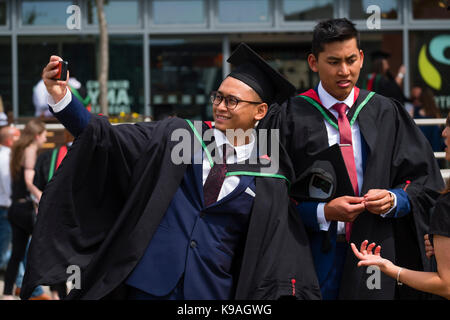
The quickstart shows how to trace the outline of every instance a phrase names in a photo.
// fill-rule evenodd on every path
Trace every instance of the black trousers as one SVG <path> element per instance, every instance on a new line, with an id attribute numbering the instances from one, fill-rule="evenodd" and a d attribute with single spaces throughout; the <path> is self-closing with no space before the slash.
<path id="1" fill-rule="evenodd" d="M 32 202 L 24 202 L 22 203 L 14 202 L 9 209 L 8 215 L 8 219 L 11 225 L 12 233 L 12 253 L 6 270 L 4 282 L 4 295 L 12 295 L 14 285 L 18 272 L 20 262 L 22 261 L 25 255 L 27 244 L 32 233 L 36 217 L 36 216 Z"/>

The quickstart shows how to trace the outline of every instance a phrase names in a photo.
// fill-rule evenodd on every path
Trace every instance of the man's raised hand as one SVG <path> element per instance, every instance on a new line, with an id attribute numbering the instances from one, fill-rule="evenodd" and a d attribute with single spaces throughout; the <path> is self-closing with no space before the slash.
<path id="1" fill-rule="evenodd" d="M 58 73 L 58 67 L 59 61 L 64 60 L 57 56 L 51 56 L 49 62 L 43 70 L 42 74 L 42 78 L 48 92 L 52 97 L 56 103 L 63 99 L 67 91 L 67 86 L 69 78 L 69 71 L 67 71 L 67 76 L 66 81 L 53 80 Z"/>

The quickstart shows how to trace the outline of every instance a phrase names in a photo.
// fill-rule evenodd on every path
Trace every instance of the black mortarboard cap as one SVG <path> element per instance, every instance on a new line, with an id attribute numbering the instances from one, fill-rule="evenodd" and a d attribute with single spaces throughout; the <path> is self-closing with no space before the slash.
<path id="1" fill-rule="evenodd" d="M 296 89 L 283 75 L 273 68 L 265 61 L 245 43 L 241 43 L 237 48 L 230 56 L 227 61 L 235 67 L 233 71 L 228 76 L 232 77 L 241 81 L 250 86 L 261 98 L 265 102 L 269 105 L 274 102 L 281 103 L 294 93 Z"/>
<path id="2" fill-rule="evenodd" d="M 391 54 L 388 53 L 383 51 L 375 51 L 371 53 L 371 57 L 372 61 L 379 59 L 387 59 L 391 57 Z"/>

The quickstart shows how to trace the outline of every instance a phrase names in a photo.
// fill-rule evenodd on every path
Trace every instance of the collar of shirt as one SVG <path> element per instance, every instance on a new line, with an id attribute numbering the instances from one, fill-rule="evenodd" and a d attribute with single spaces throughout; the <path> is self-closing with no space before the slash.
<path id="1" fill-rule="evenodd" d="M 322 83 L 323 82 L 320 82 L 318 88 L 318 94 L 322 104 L 325 108 L 329 109 L 329 111 L 336 115 L 338 115 L 337 111 L 331 108 L 337 103 L 344 103 L 350 108 L 352 107 L 354 100 L 354 87 L 352 90 L 345 100 L 344 101 L 340 101 L 335 98 L 331 95 L 323 88 Z"/>
<path id="2" fill-rule="evenodd" d="M 231 156 L 227 159 L 227 163 L 232 163 L 241 162 L 249 159 L 252 154 L 254 148 L 255 142 L 255 138 L 253 132 L 250 138 L 250 142 L 247 144 L 239 146 L 233 146 L 226 137 L 226 135 L 222 132 L 220 130 L 214 129 L 214 136 L 216 144 L 221 156 L 222 154 L 222 148 L 221 148 L 223 144 L 227 144 L 234 148 L 236 156 L 232 158 L 232 161 L 230 161 Z"/>

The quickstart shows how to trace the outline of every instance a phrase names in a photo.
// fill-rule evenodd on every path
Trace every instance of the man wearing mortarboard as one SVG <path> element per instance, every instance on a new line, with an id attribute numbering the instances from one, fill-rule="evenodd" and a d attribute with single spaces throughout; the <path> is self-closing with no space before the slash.
<path id="1" fill-rule="evenodd" d="M 66 269 L 73 264 L 80 268 L 81 283 L 68 294 L 69 299 L 121 298 L 158 300 L 173 299 L 275 299 L 286 296 L 302 299 L 319 299 L 320 294 L 305 230 L 289 199 L 288 185 L 292 175 L 283 149 L 261 153 L 255 132 L 249 135 L 240 133 L 251 131 L 266 114 L 270 104 L 283 101 L 296 89 L 245 44 L 241 44 L 228 60 L 235 68 L 211 96 L 215 127 L 210 128 L 210 123 L 194 123 L 188 120 L 173 118 L 155 122 L 113 126 L 103 117 L 89 114 L 66 88 L 66 82 L 52 81 L 59 58 L 53 55 L 42 73 L 50 95 L 49 104 L 53 113 L 76 138 L 74 143 L 43 195 L 39 209 L 39 217 L 31 245 L 22 298 L 26 298 L 36 285 L 57 283 L 67 278 Z M 180 138 L 187 131 L 189 150 L 182 149 L 183 161 L 174 161 Z M 278 162 L 272 171 L 265 170 L 273 162 Z M 212 136 L 211 143 L 207 144 L 207 132 Z M 230 130 L 236 133 L 231 140 L 228 134 Z"/>

